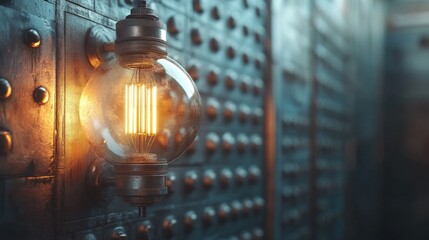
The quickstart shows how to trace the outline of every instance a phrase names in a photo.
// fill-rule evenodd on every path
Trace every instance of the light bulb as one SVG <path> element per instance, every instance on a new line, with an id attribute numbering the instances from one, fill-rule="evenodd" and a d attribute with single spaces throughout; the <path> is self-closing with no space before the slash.
<path id="1" fill-rule="evenodd" d="M 87 83 L 82 93 L 80 103 L 80 119 L 89 141 L 97 153 L 115 166 L 117 193 L 130 203 L 139 206 L 147 206 L 159 200 L 161 196 L 167 194 L 166 180 L 167 164 L 181 156 L 193 142 L 198 132 L 201 112 L 201 99 L 196 86 L 187 72 L 176 62 L 167 56 L 165 37 L 165 31 L 152 10 L 144 6 L 132 9 L 132 14 L 125 19 L 117 22 L 117 37 L 115 45 L 117 57 L 110 60 L 101 65 Z"/>
<path id="2" fill-rule="evenodd" d="M 80 114 L 81 122 L 90 142 L 98 154 L 106 158 L 106 160 L 115 163 L 131 161 L 146 161 L 155 157 L 159 161 L 171 162 L 179 157 L 193 142 L 198 132 L 201 109 L 201 99 L 194 82 L 182 67 L 173 60 L 166 56 L 150 55 L 146 60 L 145 67 L 128 68 L 122 66 L 115 60 L 102 67 L 88 82 L 83 91 L 80 104 Z"/>

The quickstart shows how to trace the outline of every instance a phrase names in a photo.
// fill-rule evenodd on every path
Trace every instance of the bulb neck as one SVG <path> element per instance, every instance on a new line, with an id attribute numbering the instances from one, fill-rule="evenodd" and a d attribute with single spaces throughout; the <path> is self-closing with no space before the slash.
<path id="1" fill-rule="evenodd" d="M 153 9 L 146 7 L 146 4 L 132 9 L 131 14 L 126 17 L 126 19 L 120 20 L 116 25 L 116 40 L 115 45 L 120 64 L 125 67 L 129 67 L 130 65 L 134 65 L 144 58 L 148 54 L 153 53 L 163 55 L 167 55 L 166 27 L 163 23 L 159 21 L 159 17 L 155 13 Z"/>
<path id="2" fill-rule="evenodd" d="M 149 206 L 161 200 L 167 193 L 166 179 L 168 167 L 166 160 L 158 159 L 155 154 L 133 154 L 126 158 L 125 162 L 115 164 L 116 184 L 116 190 L 118 195 L 122 196 L 125 201 L 137 207 Z"/>

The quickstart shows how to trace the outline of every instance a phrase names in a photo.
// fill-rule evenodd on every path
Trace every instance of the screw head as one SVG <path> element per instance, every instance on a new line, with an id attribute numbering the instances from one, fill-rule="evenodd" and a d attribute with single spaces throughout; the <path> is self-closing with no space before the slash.
<path id="1" fill-rule="evenodd" d="M 0 154 L 6 154 L 11 151 L 12 145 L 12 136 L 10 132 L 6 131 L 0 131 Z"/>
<path id="2" fill-rule="evenodd" d="M 194 81 L 197 81 L 199 77 L 199 73 L 198 68 L 196 65 L 191 65 L 187 70 L 188 73 Z"/>
<path id="3" fill-rule="evenodd" d="M 32 48 L 37 48 L 40 46 L 41 42 L 41 38 L 39 33 L 34 29 L 30 29 L 26 31 L 24 35 L 24 40 L 25 44 Z"/>
<path id="4" fill-rule="evenodd" d="M 1 78 L 0 79 L 0 98 L 2 99 L 6 99 L 10 97 L 12 92 L 12 89 L 10 84 L 7 79 Z"/>
<path id="5" fill-rule="evenodd" d="M 35 102 L 41 105 L 42 105 L 46 104 L 49 100 L 49 94 L 48 90 L 44 87 L 42 86 L 40 86 L 36 88 L 33 93 L 33 98 Z"/>
<path id="6" fill-rule="evenodd" d="M 138 224 L 137 229 L 137 233 L 138 239 L 145 240 L 150 240 L 154 239 L 155 234 L 155 230 L 154 227 L 150 221 L 147 220 L 143 222 Z"/>
<path id="7" fill-rule="evenodd" d="M 83 239 L 81 240 L 97 240 L 96 236 L 93 234 L 87 234 L 81 238 Z"/>
<path id="8" fill-rule="evenodd" d="M 170 34 L 174 36 L 178 35 L 180 32 L 178 28 L 174 17 L 170 17 L 167 21 L 167 29 Z"/>

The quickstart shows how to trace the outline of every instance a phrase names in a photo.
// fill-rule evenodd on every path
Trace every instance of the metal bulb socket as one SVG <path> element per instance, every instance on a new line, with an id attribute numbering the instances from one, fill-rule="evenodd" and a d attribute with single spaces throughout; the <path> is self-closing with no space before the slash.
<path id="1" fill-rule="evenodd" d="M 123 197 L 124 200 L 133 205 L 139 207 L 146 207 L 160 201 L 167 193 L 166 179 L 168 166 L 166 161 L 164 161 L 157 159 L 155 154 L 145 154 L 137 155 L 128 157 L 125 162 L 115 164 L 116 186 L 117 194 Z"/>
<path id="2" fill-rule="evenodd" d="M 125 67 L 136 67 L 137 64 L 146 58 L 148 54 L 159 54 L 163 56 L 167 55 L 166 25 L 159 21 L 159 17 L 155 13 L 153 9 L 143 6 L 140 7 L 136 7 L 131 10 L 131 14 L 126 17 L 126 19 L 120 20 L 116 25 L 116 51 L 120 64 Z"/>

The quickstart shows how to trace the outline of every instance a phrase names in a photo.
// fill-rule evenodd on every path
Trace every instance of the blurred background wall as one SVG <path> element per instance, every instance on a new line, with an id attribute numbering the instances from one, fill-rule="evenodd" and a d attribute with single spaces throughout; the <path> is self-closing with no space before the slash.
<path id="1" fill-rule="evenodd" d="M 187 69 L 200 91 L 204 105 L 200 132 L 192 147 L 169 168 L 169 194 L 163 202 L 148 209 L 147 218 L 138 217 L 137 210 L 122 201 L 111 187 L 98 191 L 91 181 L 91 171 L 110 171 L 110 163 L 98 158 L 87 141 L 79 120 L 79 100 L 83 87 L 95 71 L 87 61 L 84 41 L 88 28 L 101 24 L 114 36 L 115 23 L 126 16 L 134 2 L 129 0 L 0 0 L 0 43 L 0 77 L 10 83 L 13 95 L 0 101 L 0 234 L 0 239 L 285 239 L 429 239 L 429 162 L 429 129 L 426 125 L 429 115 L 429 1 L 375 0 L 157 0 L 148 1 L 167 25 L 170 56 Z M 36 103 L 32 93 L 42 85 L 50 93 L 47 104 Z M 9 150 L 3 141 L 6 133 L 13 135 L 13 147 Z M 34 30 L 42 41 L 39 47 L 30 46 L 35 37 Z"/>

